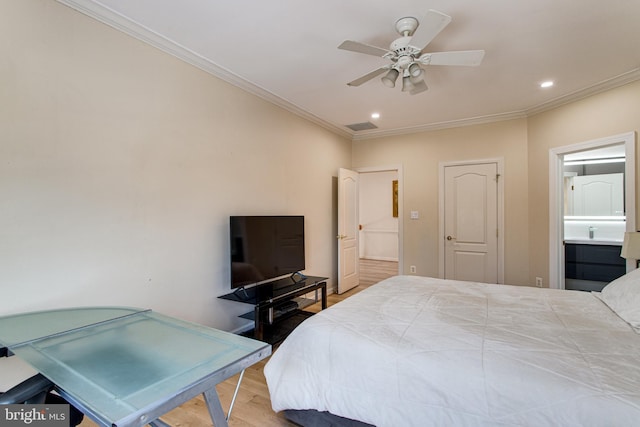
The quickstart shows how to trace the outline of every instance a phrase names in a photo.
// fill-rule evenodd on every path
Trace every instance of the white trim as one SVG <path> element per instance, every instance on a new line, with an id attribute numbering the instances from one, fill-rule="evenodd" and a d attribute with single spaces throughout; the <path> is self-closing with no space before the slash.
<path id="1" fill-rule="evenodd" d="M 333 124 L 274 94 L 240 77 L 229 70 L 216 64 L 210 60 L 105 6 L 88 0 L 56 0 L 65 5 L 182 60 L 229 83 L 339 135 L 352 139 L 353 141 L 401 135 L 481 124 L 528 117 L 586 97 L 630 83 L 640 79 L 640 68 L 634 69 L 586 88 L 533 107 L 529 109 L 435 123 L 397 129 L 364 131 L 355 133 L 340 125 Z"/>
<path id="2" fill-rule="evenodd" d="M 359 230 L 363 233 L 369 233 L 376 234 L 374 233 L 383 234 L 395 234 L 399 233 L 395 230 L 391 229 L 385 229 L 365 228 L 361 229 L 363 230 Z"/>
<path id="3" fill-rule="evenodd" d="M 215 63 L 209 59 L 142 25 L 103 5 L 85 0 L 56 0 L 56 1 L 128 35 L 148 44 L 185 62 L 219 78 L 224 81 L 261 98 L 269 102 L 318 125 L 343 137 L 352 138 L 353 134 L 342 126 L 337 126 L 313 114 L 299 106 L 238 76 L 231 71 Z"/>
<path id="4" fill-rule="evenodd" d="M 395 262 L 399 262 L 398 259 L 390 257 L 372 256 L 363 256 L 365 257 L 360 257 L 361 260 L 369 260 L 382 261 Z"/>
<path id="5" fill-rule="evenodd" d="M 475 125 L 490 123 L 529 117 L 588 97 L 603 92 L 640 80 L 640 67 L 597 83 L 593 85 L 566 95 L 551 100 L 528 109 L 448 121 L 439 122 L 416 126 L 386 130 L 380 130 L 362 131 L 352 135 L 352 140 L 354 141 L 409 134 Z"/>
<path id="6" fill-rule="evenodd" d="M 521 111 L 510 112 L 463 119 L 439 122 L 416 126 L 386 130 L 380 130 L 360 131 L 356 134 L 352 134 L 352 140 L 355 141 L 402 135 L 411 134 L 422 132 L 470 126 L 523 118 L 527 117 L 526 112 Z"/>
<path id="7" fill-rule="evenodd" d="M 400 275 L 404 274 L 404 247 L 403 243 L 404 239 L 404 235 L 403 192 L 403 165 L 392 165 L 390 166 L 368 167 L 353 168 L 353 170 L 359 173 L 383 172 L 394 171 L 397 173 L 398 183 L 398 261 L 398 274 Z"/>
<path id="8" fill-rule="evenodd" d="M 614 77 L 607 79 L 589 87 L 585 88 L 563 96 L 559 97 L 526 110 L 527 117 L 565 105 L 588 97 L 603 92 L 640 80 L 640 67 L 629 71 Z"/>
<path id="9" fill-rule="evenodd" d="M 496 164 L 497 172 L 499 176 L 497 190 L 497 214 L 498 240 L 497 244 L 498 280 L 500 284 L 504 283 L 504 236 L 505 232 L 504 215 L 504 158 L 498 158 L 477 160 L 446 162 L 439 162 L 439 229 L 438 233 L 439 239 L 438 253 L 439 265 L 439 277 L 444 279 L 445 273 L 445 242 L 444 201 L 445 183 L 444 181 L 445 167 L 470 165 L 487 164 L 491 163 Z"/>
<path id="10" fill-rule="evenodd" d="M 624 144 L 625 150 L 625 201 L 626 231 L 636 231 L 636 176 L 635 167 L 636 163 L 635 148 L 636 135 L 634 131 L 626 133 L 602 138 L 565 146 L 549 149 L 549 288 L 564 289 L 564 256 L 563 247 L 564 233 L 563 190 L 562 186 L 563 168 L 563 159 L 565 155 L 613 145 Z M 634 260 L 627 260 L 627 272 L 636 267 Z"/>

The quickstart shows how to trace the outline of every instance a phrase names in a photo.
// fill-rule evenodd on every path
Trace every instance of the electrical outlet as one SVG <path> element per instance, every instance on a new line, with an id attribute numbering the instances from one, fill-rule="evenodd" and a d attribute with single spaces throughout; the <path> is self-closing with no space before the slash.
<path id="1" fill-rule="evenodd" d="M 543 287 L 543 279 L 540 277 L 536 277 L 535 281 L 536 287 L 540 287 L 539 288 Z"/>
<path id="2" fill-rule="evenodd" d="M 414 273 L 415 275 L 416 271 L 416 266 L 412 265 L 410 267 L 410 273 Z"/>

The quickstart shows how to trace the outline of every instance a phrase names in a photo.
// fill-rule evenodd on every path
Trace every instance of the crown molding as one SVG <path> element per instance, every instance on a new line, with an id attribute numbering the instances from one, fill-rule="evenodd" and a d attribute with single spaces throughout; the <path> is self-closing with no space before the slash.
<path id="1" fill-rule="evenodd" d="M 338 135 L 355 141 L 395 136 L 489 123 L 528 117 L 635 81 L 640 80 L 640 67 L 597 84 L 524 110 L 428 124 L 387 130 L 378 130 L 354 132 L 347 129 L 343 126 L 337 126 L 270 92 L 244 79 L 185 47 L 127 18 L 113 10 L 90 0 L 55 0 L 58 2 L 161 50 L 219 78 L 224 81 L 322 127 Z"/>
<path id="2" fill-rule="evenodd" d="M 360 132 L 352 137 L 353 141 L 395 136 L 413 133 L 439 130 L 458 127 L 475 125 L 521 118 L 526 118 L 588 97 L 603 92 L 640 80 L 640 68 L 635 69 L 612 78 L 608 79 L 587 88 L 579 90 L 525 110 L 478 117 L 474 118 L 442 122 L 412 127 L 401 128 L 385 131 L 378 131 Z"/>
<path id="3" fill-rule="evenodd" d="M 56 1 L 128 35 L 163 51 L 200 69 L 219 78 L 224 81 L 269 102 L 341 136 L 351 139 L 352 133 L 312 114 L 293 103 L 274 94 L 244 79 L 193 51 L 124 16 L 109 8 L 89 0 L 56 0 Z"/>
<path id="4" fill-rule="evenodd" d="M 560 106 L 580 100 L 599 93 L 603 92 L 640 80 L 640 67 L 601 82 L 591 86 L 548 101 L 526 110 L 527 117 L 559 107 Z"/>
<path id="5" fill-rule="evenodd" d="M 603 92 L 640 80 L 640 67 L 630 71 L 609 79 L 603 81 L 587 88 L 579 90 L 525 110 L 458 120 L 448 121 L 418 126 L 378 131 L 367 131 L 359 132 L 351 137 L 353 141 L 371 139 L 415 133 L 482 124 L 521 118 L 526 118 L 588 97 Z"/>
<path id="6" fill-rule="evenodd" d="M 484 124 L 501 121 L 517 119 L 528 117 L 524 111 L 515 111 L 513 112 L 496 114 L 464 119 L 440 122 L 417 126 L 378 131 L 360 132 L 352 137 L 353 142 L 354 141 L 387 137 L 418 133 L 421 132 L 433 131 L 445 129 Z"/>

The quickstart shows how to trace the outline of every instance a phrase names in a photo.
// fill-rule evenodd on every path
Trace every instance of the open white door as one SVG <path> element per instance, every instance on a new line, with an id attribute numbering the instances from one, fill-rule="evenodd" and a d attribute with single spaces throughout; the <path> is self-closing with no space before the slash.
<path id="1" fill-rule="evenodd" d="M 359 267 L 358 230 L 358 172 L 340 168 L 339 173 L 338 186 L 338 293 L 343 293 L 355 287 L 359 284 Z"/>

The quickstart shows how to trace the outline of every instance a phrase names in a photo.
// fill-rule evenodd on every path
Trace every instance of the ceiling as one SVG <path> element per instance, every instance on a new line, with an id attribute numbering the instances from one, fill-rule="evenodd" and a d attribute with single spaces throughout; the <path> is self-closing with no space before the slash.
<path id="1" fill-rule="evenodd" d="M 613 87 L 640 79 L 640 1 L 636 0 L 484 0 L 333 0 L 311 1 L 289 0 L 130 0 L 57 0 L 170 53 L 231 83 L 349 138 L 362 139 L 523 117 Z M 386 87 L 376 78 L 358 87 L 349 87 L 347 83 L 385 64 L 386 59 L 337 49 L 344 40 L 352 40 L 384 48 L 399 36 L 395 29 L 395 21 L 406 16 L 422 17 L 431 8 L 453 17 L 451 23 L 438 34 L 423 52 L 484 49 L 486 54 L 479 67 L 427 66 L 425 76 L 429 91 L 413 95 Z M 377 129 L 354 132 L 345 125 L 372 122 Z M 553 79 L 554 87 L 541 90 L 539 83 Z M 381 114 L 379 119 L 370 118 L 373 111 Z"/>

